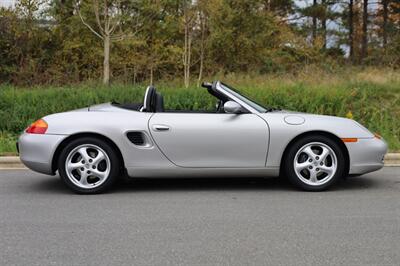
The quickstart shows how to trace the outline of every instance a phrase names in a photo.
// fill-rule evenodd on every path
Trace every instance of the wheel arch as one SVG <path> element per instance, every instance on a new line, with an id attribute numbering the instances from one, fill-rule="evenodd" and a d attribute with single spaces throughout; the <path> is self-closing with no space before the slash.
<path id="1" fill-rule="evenodd" d="M 344 155 L 346 164 L 345 166 L 345 170 L 346 176 L 349 172 L 350 166 L 350 158 L 348 150 L 346 146 L 340 138 L 336 135 L 330 132 L 314 130 L 315 131 L 310 131 L 304 132 L 298 135 L 291 140 L 286 146 L 281 158 L 280 163 L 280 173 L 283 173 L 284 161 L 285 156 L 286 156 L 290 146 L 295 142 L 304 137 L 312 135 L 322 135 L 328 137 L 333 140 L 338 144 Z"/>
<path id="2" fill-rule="evenodd" d="M 57 163 L 62 150 L 72 141 L 83 137 L 90 137 L 99 139 L 104 141 L 110 145 L 115 151 L 121 163 L 121 170 L 122 168 L 125 172 L 125 163 L 121 152 L 118 146 L 109 138 L 103 135 L 98 133 L 88 132 L 82 132 L 74 134 L 73 134 L 64 139 L 57 147 L 54 153 L 52 160 L 52 172 L 54 173 L 58 170 L 57 167 Z"/>

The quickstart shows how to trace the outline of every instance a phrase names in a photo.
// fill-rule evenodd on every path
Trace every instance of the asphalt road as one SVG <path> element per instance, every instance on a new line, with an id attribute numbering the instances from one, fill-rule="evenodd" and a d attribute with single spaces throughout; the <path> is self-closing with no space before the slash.
<path id="1" fill-rule="evenodd" d="M 142 180 L 118 185 L 110 194 L 83 196 L 73 194 L 65 188 L 59 179 L 22 170 L 0 171 L 0 265 L 212 265 L 400 265 L 400 168 L 388 167 L 378 172 L 341 182 L 332 191 L 317 193 L 299 192 L 276 179 L 228 179 Z"/>

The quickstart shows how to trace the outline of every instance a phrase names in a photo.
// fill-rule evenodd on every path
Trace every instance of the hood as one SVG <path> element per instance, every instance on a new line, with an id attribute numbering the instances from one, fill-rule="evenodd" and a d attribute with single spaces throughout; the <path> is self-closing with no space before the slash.
<path id="1" fill-rule="evenodd" d="M 307 113 L 301 112 L 288 110 L 282 109 L 277 109 L 270 111 L 274 113 L 290 114 L 309 114 Z"/>

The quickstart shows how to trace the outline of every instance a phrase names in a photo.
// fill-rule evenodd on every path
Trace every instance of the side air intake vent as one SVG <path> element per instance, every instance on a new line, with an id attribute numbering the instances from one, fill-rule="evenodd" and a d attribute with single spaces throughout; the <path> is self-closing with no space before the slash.
<path id="1" fill-rule="evenodd" d="M 145 138 L 142 132 L 130 132 L 126 134 L 128 138 L 133 144 L 140 146 L 145 145 Z"/>

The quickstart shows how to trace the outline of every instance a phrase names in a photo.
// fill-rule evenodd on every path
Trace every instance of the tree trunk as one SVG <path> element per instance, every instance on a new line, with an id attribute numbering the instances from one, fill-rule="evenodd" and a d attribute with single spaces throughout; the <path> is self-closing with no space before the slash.
<path id="1" fill-rule="evenodd" d="M 314 45 L 316 40 L 317 34 L 317 18 L 315 14 L 314 15 L 315 11 L 316 10 L 313 10 L 312 23 L 312 41 Z M 314 9 L 317 5 L 317 0 L 313 0 L 313 7 Z"/>
<path id="2" fill-rule="evenodd" d="M 322 26 L 323 42 L 324 40 L 323 47 L 325 50 L 327 47 L 327 14 L 328 10 L 326 0 L 322 0 L 322 2 L 321 2 L 323 6 L 325 13 L 323 17 L 321 22 Z"/>
<path id="3" fill-rule="evenodd" d="M 353 22 L 354 16 L 354 4 L 353 0 L 350 0 L 349 5 L 349 15 L 348 20 L 349 26 L 348 24 L 349 30 L 348 40 L 349 42 L 349 57 L 351 62 L 355 61 L 354 60 L 354 26 Z"/>
<path id="4" fill-rule="evenodd" d="M 184 79 L 184 84 L 186 87 L 187 72 L 186 70 L 187 66 L 187 28 L 186 21 L 185 19 L 184 32 L 185 30 L 184 37 L 184 44 L 183 59 L 183 63 Z"/>
<path id="5" fill-rule="evenodd" d="M 383 40 L 383 48 L 386 49 L 387 43 L 387 31 L 388 13 L 388 4 L 389 0 L 384 0 L 382 1 L 383 9 L 383 23 L 382 28 L 383 34 L 382 32 Z"/>
<path id="6" fill-rule="evenodd" d="M 204 56 L 205 44 L 204 46 L 205 38 L 205 19 L 203 15 L 201 15 L 200 20 L 201 35 L 200 50 L 200 61 L 199 74 L 198 78 L 197 87 L 200 87 L 201 82 L 203 73 L 204 61 Z"/>
<path id="7" fill-rule="evenodd" d="M 364 0 L 363 3 L 363 17 L 362 22 L 363 20 L 362 29 L 362 34 L 361 53 L 361 63 L 367 57 L 368 41 L 368 29 L 367 31 L 368 23 L 368 0 Z"/>
<path id="8" fill-rule="evenodd" d="M 189 32 L 188 41 L 188 54 L 187 71 L 187 80 L 185 86 L 187 88 L 189 87 L 190 83 L 190 76 L 191 60 L 191 36 Z"/>
<path id="9" fill-rule="evenodd" d="M 200 60 L 199 76 L 198 77 L 197 87 L 200 87 L 201 82 L 203 73 L 204 56 L 204 51 L 201 51 Z"/>
<path id="10" fill-rule="evenodd" d="M 75 9 L 71 8 L 71 2 L 67 0 L 60 0 L 59 5 L 60 6 L 60 10 L 57 12 L 60 12 L 62 20 L 63 21 L 64 21 L 69 18 L 73 16 L 74 16 L 74 10 Z M 55 1 L 56 5 L 58 4 Z"/>
<path id="11" fill-rule="evenodd" d="M 271 0 L 266 0 L 265 3 L 265 10 L 269 12 L 270 10 L 271 12 Z"/>
<path id="12" fill-rule="evenodd" d="M 184 41 L 184 64 L 183 62 L 184 68 L 184 85 L 187 89 L 188 88 L 190 84 L 190 51 L 190 41 L 191 43 L 190 36 L 190 23 L 186 13 L 185 15 L 184 28 L 185 32 Z"/>
<path id="13" fill-rule="evenodd" d="M 153 66 L 151 63 L 150 68 L 150 85 L 153 85 L 154 74 L 153 71 Z"/>
<path id="14" fill-rule="evenodd" d="M 124 84 L 127 84 L 129 81 L 128 71 L 126 63 L 124 63 L 123 66 L 123 74 L 124 72 L 123 76 Z"/>
<path id="15" fill-rule="evenodd" d="M 186 88 L 187 72 L 187 42 L 188 44 L 187 35 L 187 27 L 185 24 L 185 28 L 184 45 L 184 53 L 183 58 L 184 74 L 184 84 Z"/>
<path id="16" fill-rule="evenodd" d="M 133 84 L 136 85 L 137 75 L 137 68 L 135 64 L 133 67 Z"/>
<path id="17" fill-rule="evenodd" d="M 110 66 L 109 62 L 110 54 L 110 37 L 109 35 L 105 35 L 104 38 L 104 53 L 103 72 L 103 84 L 105 85 L 109 85 L 110 73 Z"/>

